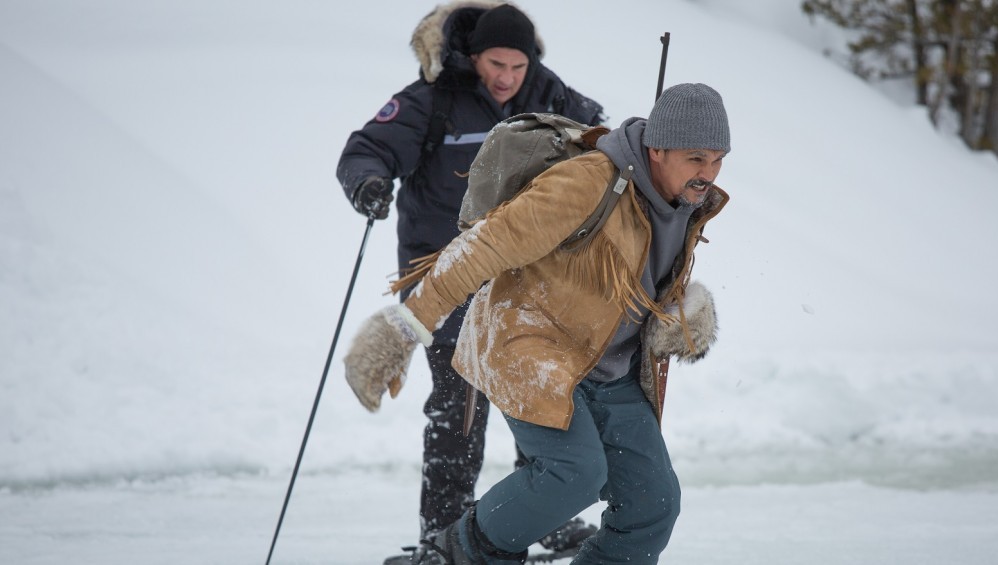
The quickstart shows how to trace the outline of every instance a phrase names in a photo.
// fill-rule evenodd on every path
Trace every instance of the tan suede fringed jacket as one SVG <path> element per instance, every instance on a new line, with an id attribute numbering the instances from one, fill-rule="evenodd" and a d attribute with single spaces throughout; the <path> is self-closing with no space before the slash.
<path id="1" fill-rule="evenodd" d="M 705 203 L 691 217 L 683 250 L 674 265 L 672 285 L 655 304 L 639 284 L 649 250 L 651 228 L 631 182 L 601 231 L 581 249 L 569 253 L 558 247 L 589 215 L 602 197 L 615 169 L 607 156 L 597 150 L 551 167 L 513 199 L 498 208 L 394 285 L 395 291 L 419 277 L 423 277 L 405 303 L 427 328 L 434 331 L 469 294 L 476 292 L 461 331 L 453 364 L 458 373 L 490 399 L 504 414 L 539 425 L 567 430 L 573 411 L 572 391 L 598 362 L 625 315 L 634 315 L 633 304 L 644 305 L 666 323 L 679 323 L 677 317 L 664 313 L 664 305 L 681 301 L 692 263 L 693 251 L 707 220 L 717 214 L 729 198 L 721 189 L 712 188 Z M 662 411 L 662 384 L 656 378 L 641 383 L 660 420 Z"/>

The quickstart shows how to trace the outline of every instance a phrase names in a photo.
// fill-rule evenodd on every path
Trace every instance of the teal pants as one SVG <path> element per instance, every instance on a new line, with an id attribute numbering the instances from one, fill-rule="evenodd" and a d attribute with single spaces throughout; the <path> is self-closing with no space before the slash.
<path id="1" fill-rule="evenodd" d="M 587 541 L 573 563 L 609 564 L 613 563 L 654 564 L 667 545 L 680 510 L 680 490 L 659 425 L 652 409 L 635 378 L 629 376 L 614 382 L 600 383 L 584 380 L 574 391 L 574 413 L 568 430 L 553 429 L 506 417 L 517 443 L 530 462 L 489 489 L 478 502 L 475 517 L 480 531 L 500 550 L 520 552 L 600 499 L 606 502 L 599 531 Z"/>

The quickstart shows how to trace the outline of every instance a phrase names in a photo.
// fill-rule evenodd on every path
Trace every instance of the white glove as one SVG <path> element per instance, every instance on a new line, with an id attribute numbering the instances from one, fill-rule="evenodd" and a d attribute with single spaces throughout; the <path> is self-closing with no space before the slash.
<path id="1" fill-rule="evenodd" d="M 649 317 L 643 338 L 645 348 L 660 357 L 675 356 L 681 361 L 692 362 L 702 359 L 716 340 L 717 332 L 717 323 L 713 298 L 709 290 L 699 282 L 694 281 L 687 286 L 682 306 L 682 311 L 686 321 L 687 335 L 681 322 L 667 324 L 653 315 Z M 678 304 L 672 304 L 666 309 L 666 313 L 679 317 L 680 309 Z"/>
<path id="2" fill-rule="evenodd" d="M 422 343 L 427 346 L 432 343 L 432 335 L 419 321 L 405 305 L 400 304 L 383 308 L 366 320 L 359 330 L 344 360 L 346 380 L 363 406 L 372 412 L 378 410 L 384 393 L 389 390 L 393 399 L 397 396 L 404 382 L 407 369 L 416 345 Z"/>

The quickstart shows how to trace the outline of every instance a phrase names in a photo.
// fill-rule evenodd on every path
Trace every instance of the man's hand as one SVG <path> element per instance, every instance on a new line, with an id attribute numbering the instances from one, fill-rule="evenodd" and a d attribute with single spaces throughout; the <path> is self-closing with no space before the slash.
<path id="1" fill-rule="evenodd" d="M 368 217 L 372 217 L 379 220 L 387 218 L 390 209 L 390 205 L 394 198 L 392 193 L 394 186 L 392 179 L 381 177 L 369 177 L 356 190 L 352 199 L 352 206 L 360 213 Z"/>

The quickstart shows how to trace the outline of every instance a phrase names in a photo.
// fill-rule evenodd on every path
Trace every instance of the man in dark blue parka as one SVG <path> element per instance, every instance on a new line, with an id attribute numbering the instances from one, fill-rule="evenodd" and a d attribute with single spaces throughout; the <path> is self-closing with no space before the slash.
<path id="1" fill-rule="evenodd" d="M 457 1 L 437 6 L 415 29 L 411 44 L 421 64 L 420 78 L 393 96 L 369 122 L 349 137 L 337 167 L 337 175 L 353 207 L 364 216 L 385 219 L 393 200 L 394 178 L 402 179 L 397 199 L 398 262 L 401 271 L 411 267 L 411 261 L 439 251 L 458 234 L 458 215 L 467 184 L 466 174 L 488 131 L 502 119 L 524 112 L 554 112 L 593 126 L 603 121 L 602 106 L 565 85 L 556 74 L 539 62 L 544 49 L 528 16 L 507 3 Z M 421 533 L 424 538 L 455 521 L 474 500 L 474 488 L 482 465 L 488 402 L 480 395 L 471 434 L 464 437 L 465 381 L 451 368 L 455 340 L 466 308 L 459 308 L 434 335 L 434 342 L 426 351 L 434 387 L 423 409 L 429 421 L 424 433 L 424 457 L 421 502 Z M 596 529 L 577 518 L 540 542 L 554 551 L 571 551 Z"/>

